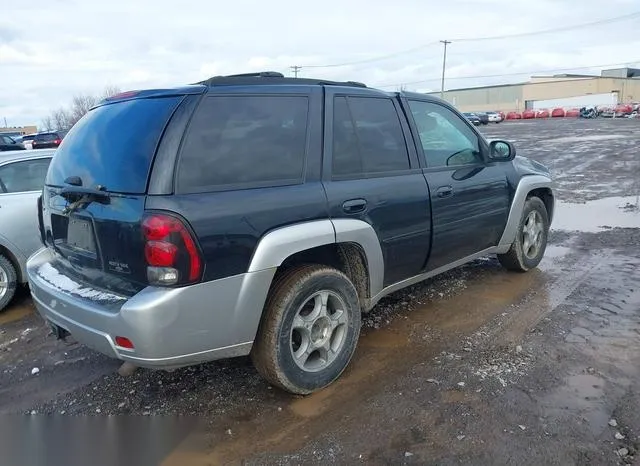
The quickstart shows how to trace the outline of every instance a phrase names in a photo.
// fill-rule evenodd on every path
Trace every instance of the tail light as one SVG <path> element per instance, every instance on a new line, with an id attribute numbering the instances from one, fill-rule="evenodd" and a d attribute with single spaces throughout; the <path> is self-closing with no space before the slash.
<path id="1" fill-rule="evenodd" d="M 164 286 L 193 283 L 200 280 L 202 273 L 202 259 L 194 237 L 183 221 L 176 217 L 165 214 L 153 213 L 146 216 L 142 223 L 143 234 L 145 239 L 145 246 L 144 251 L 147 264 L 147 277 L 150 284 Z"/>
<path id="2" fill-rule="evenodd" d="M 61 144 L 62 140 L 60 139 L 55 139 L 54 142 L 54 144 L 59 145 Z"/>

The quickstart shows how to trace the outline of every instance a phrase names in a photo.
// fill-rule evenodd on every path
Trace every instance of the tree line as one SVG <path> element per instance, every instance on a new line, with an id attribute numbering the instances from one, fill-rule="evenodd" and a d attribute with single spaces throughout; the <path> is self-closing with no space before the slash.
<path id="1" fill-rule="evenodd" d="M 42 119 L 42 128 L 46 131 L 67 131 L 93 107 L 103 99 L 112 96 L 121 92 L 119 88 L 115 86 L 107 86 L 100 95 L 84 94 L 75 95 L 72 99 L 70 104 L 66 107 L 62 106 L 54 110 L 48 115 Z"/>

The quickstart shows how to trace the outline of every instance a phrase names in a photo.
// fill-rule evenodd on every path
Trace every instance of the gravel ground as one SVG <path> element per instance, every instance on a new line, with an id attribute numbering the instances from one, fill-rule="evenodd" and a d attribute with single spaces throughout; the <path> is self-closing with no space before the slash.
<path id="1" fill-rule="evenodd" d="M 640 216 L 635 198 L 640 190 L 640 161 L 636 149 L 640 140 L 638 120 L 558 120 L 511 122 L 481 128 L 490 137 L 514 140 L 520 152 L 550 166 L 557 177 L 563 229 L 551 231 L 548 253 L 539 269 L 526 274 L 506 273 L 493 258 L 483 259 L 390 296 L 364 317 L 361 340 L 353 362 L 339 381 L 316 395 L 295 398 L 265 384 L 245 357 L 167 372 L 140 369 L 128 378 L 116 375 L 117 363 L 76 344 L 54 341 L 33 311 L 26 292 L 13 308 L 0 316 L 0 413 L 87 415 L 130 414 L 172 419 L 169 414 L 194 415 L 197 423 L 180 430 L 180 439 L 168 443 L 149 464 L 304 464 L 622 464 L 635 462 L 640 430 L 640 286 Z M 111 448 L 126 450 L 124 440 Z"/>

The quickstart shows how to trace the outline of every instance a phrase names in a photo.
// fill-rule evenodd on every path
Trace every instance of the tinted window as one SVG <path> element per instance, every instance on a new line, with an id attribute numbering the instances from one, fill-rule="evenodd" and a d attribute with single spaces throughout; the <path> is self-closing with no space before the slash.
<path id="1" fill-rule="evenodd" d="M 399 119 L 391 99 L 381 98 L 339 97 L 334 100 L 334 113 L 333 170 L 333 175 L 352 175 L 364 173 L 377 173 L 410 169 L 409 158 Z"/>
<path id="2" fill-rule="evenodd" d="M 54 133 L 47 133 L 45 134 L 41 134 L 34 136 L 34 140 L 38 142 L 50 142 L 59 139 L 58 135 Z"/>
<path id="3" fill-rule="evenodd" d="M 1 136 L 2 139 L 5 144 L 14 144 L 15 142 L 11 137 L 7 136 Z"/>
<path id="4" fill-rule="evenodd" d="M 464 122 L 462 118 L 446 107 L 434 103 L 417 101 L 409 101 L 409 105 L 415 121 L 428 166 L 432 167 L 465 165 L 482 162 L 479 145 L 479 139 L 473 130 Z"/>
<path id="5" fill-rule="evenodd" d="M 104 186 L 108 191 L 126 193 L 144 193 L 155 150 L 165 126 L 181 97 L 138 99 L 101 106 L 91 111 L 73 126 L 58 149 L 47 177 L 47 185 L 63 186 L 65 178 L 79 175 L 85 187 Z"/>
<path id="6" fill-rule="evenodd" d="M 194 192 L 219 189 L 242 185 L 288 184 L 301 182 L 304 168 L 308 106 L 307 96 L 255 96 L 208 96 L 198 108 L 189 128 L 180 159 L 178 178 L 178 189 L 183 192 Z"/>
<path id="7" fill-rule="evenodd" d="M 34 191 L 38 191 L 42 189 L 47 172 L 51 159 L 47 158 L 43 159 L 29 160 L 10 163 L 6 165 L 0 166 L 0 192 L 7 193 L 12 193 Z"/>

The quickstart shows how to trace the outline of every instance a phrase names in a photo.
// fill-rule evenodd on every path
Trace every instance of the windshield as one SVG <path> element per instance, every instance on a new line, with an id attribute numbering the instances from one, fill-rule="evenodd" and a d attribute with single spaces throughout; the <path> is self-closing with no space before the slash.
<path id="1" fill-rule="evenodd" d="M 58 149 L 48 173 L 46 184 L 53 186 L 62 186 L 68 177 L 80 177 L 83 187 L 94 188 L 99 185 L 112 192 L 138 194 L 146 192 L 147 179 L 156 147 L 166 123 L 182 97 L 169 98 L 141 99 L 120 102 L 99 107 L 91 111 L 75 124 L 69 132 Z"/>

